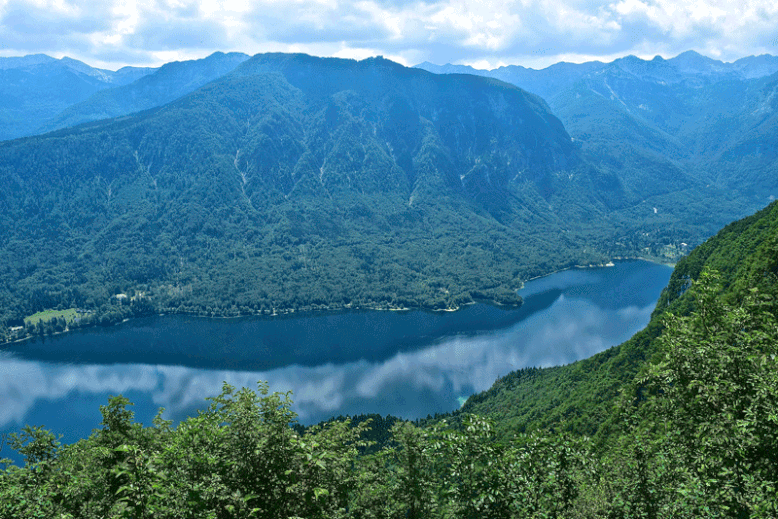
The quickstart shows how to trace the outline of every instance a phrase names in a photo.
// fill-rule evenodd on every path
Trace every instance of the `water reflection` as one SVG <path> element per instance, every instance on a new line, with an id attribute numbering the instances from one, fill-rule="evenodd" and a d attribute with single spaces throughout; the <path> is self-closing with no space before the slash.
<path id="1" fill-rule="evenodd" d="M 69 341 L 50 340 L 37 345 L 17 346 L 0 354 L 0 430 L 16 429 L 22 423 L 42 424 L 65 435 L 65 442 L 85 436 L 99 423 L 99 405 L 105 404 L 107 395 L 123 393 L 136 403 L 135 409 L 138 420 L 148 424 L 159 406 L 166 408 L 165 417 L 178 420 L 207 404 L 203 398 L 219 394 L 224 381 L 232 385 L 255 387 L 258 380 L 267 380 L 272 390 L 293 392 L 294 407 L 303 423 L 312 423 L 334 415 L 373 412 L 413 418 L 457 408 L 462 397 L 489 388 L 497 378 L 521 367 L 558 365 L 585 358 L 627 339 L 648 322 L 653 306 L 670 273 L 669 268 L 646 264 L 631 264 L 630 268 L 567 273 L 561 279 L 547 278 L 526 286 L 526 303 L 520 311 L 494 313 L 498 328 L 487 332 L 473 324 L 471 328 L 435 338 L 425 335 L 419 339 L 419 326 L 409 326 L 417 335 L 408 338 L 407 329 L 391 321 L 399 316 L 384 314 L 387 321 L 378 336 L 353 332 L 362 318 L 340 321 L 343 328 L 332 332 L 362 343 L 340 350 L 334 360 L 325 358 L 332 352 L 333 339 L 325 338 L 324 353 L 315 350 L 298 355 L 303 361 L 287 362 L 289 345 L 276 356 L 244 369 L 229 369 L 250 355 L 243 353 L 208 370 L 198 366 L 201 354 L 186 357 L 191 365 L 169 365 L 163 351 L 151 357 L 164 359 L 154 365 L 122 362 L 113 364 L 95 362 L 106 349 L 105 339 L 100 350 L 92 346 L 92 338 L 99 337 L 99 330 L 82 335 L 89 338 L 78 361 L 58 362 L 67 353 L 52 347 Z M 444 320 L 456 321 L 457 313 L 433 317 L 433 327 L 452 329 Z M 473 309 L 464 317 L 483 326 L 484 315 Z M 632 285 L 632 298 L 619 287 Z M 394 340 L 394 352 L 387 344 L 386 335 Z M 225 347 L 215 349 L 224 355 Z M 164 344 L 164 338 L 152 344 Z M 252 369 L 263 364 L 266 369 Z"/>

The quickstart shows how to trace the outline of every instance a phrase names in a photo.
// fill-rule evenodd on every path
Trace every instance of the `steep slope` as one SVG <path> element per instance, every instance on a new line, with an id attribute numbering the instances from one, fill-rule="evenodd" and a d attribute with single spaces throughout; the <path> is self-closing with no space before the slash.
<path id="1" fill-rule="evenodd" d="M 359 62 L 294 55 L 259 55 L 243 63 L 232 73 L 169 105 L 129 117 L 96 123 L 0 145 L 0 242 L 3 320 L 10 326 L 38 309 L 76 306 L 116 318 L 137 311 L 180 311 L 219 315 L 301 309 L 359 307 L 453 307 L 478 299 L 517 303 L 514 290 L 524 278 L 575 263 L 604 260 L 606 251 L 591 245 L 609 242 L 610 226 L 590 226 L 608 211 L 607 178 L 583 162 L 564 129 L 539 98 L 505 83 L 471 76 L 437 76 L 377 58 Z M 121 293 L 136 296 L 129 310 L 111 296 Z"/>
<path id="2" fill-rule="evenodd" d="M 688 175 L 706 185 L 712 185 L 738 193 L 746 207 L 759 207 L 774 193 L 776 164 L 770 139 L 775 110 L 770 103 L 772 77 L 755 77 L 760 73 L 775 72 L 774 58 L 764 67 L 756 67 L 756 57 L 733 64 L 726 64 L 689 52 L 672 59 L 644 61 L 634 57 L 621 58 L 595 74 L 585 75 L 578 82 L 549 100 L 553 110 L 563 121 L 571 135 L 581 142 L 582 148 L 595 162 L 609 169 L 608 161 L 629 162 L 632 169 L 665 170 L 667 179 Z"/>
<path id="3" fill-rule="evenodd" d="M 100 90 L 131 82 L 151 72 L 153 69 L 127 67 L 115 72 L 93 68 L 79 61 L 68 58 L 57 59 L 44 55 L 33 55 L 20 58 L 0 58 L 0 141 L 33 134 L 44 123 L 69 106 L 82 101 Z"/>
<path id="4" fill-rule="evenodd" d="M 526 369 L 514 372 L 500 379 L 487 391 L 470 397 L 461 410 L 455 414 L 472 413 L 493 417 L 506 433 L 544 428 L 559 428 L 589 435 L 607 434 L 613 406 L 622 389 L 634 381 L 635 377 L 659 351 L 657 338 L 662 333 L 664 316 L 668 313 L 685 316 L 693 309 L 692 300 L 685 295 L 690 280 L 697 280 L 704 269 L 715 269 L 721 274 L 724 290 L 720 297 L 729 302 L 740 301 L 750 288 L 758 287 L 764 293 L 778 295 L 778 203 L 773 203 L 762 211 L 729 225 L 679 261 L 647 327 L 628 341 L 583 361 L 564 366 L 545 369 Z"/>
<path id="5" fill-rule="evenodd" d="M 594 62 L 577 65 L 560 63 L 539 71 L 517 67 L 505 67 L 490 71 L 469 69 L 469 73 L 496 77 L 541 95 L 560 119 L 586 157 L 605 171 L 618 177 L 628 191 L 629 203 L 635 204 L 656 193 L 669 193 L 690 187 L 710 203 L 716 198 L 727 198 L 733 217 L 740 217 L 764 206 L 776 192 L 776 162 L 773 150 L 774 108 L 771 104 L 774 78 L 778 70 L 778 57 L 768 55 L 744 58 L 733 63 L 724 63 L 689 51 L 666 61 L 658 56 L 650 61 L 628 56 L 606 64 Z M 445 72 L 453 71 L 451 66 L 437 67 L 422 63 L 423 68 Z M 671 197 L 674 203 L 684 203 L 685 197 Z M 720 191 L 714 194 L 706 192 L 712 188 Z"/>
<path id="6" fill-rule="evenodd" d="M 766 192 L 773 200 L 778 194 L 778 175 L 776 175 L 778 158 L 778 85 L 778 72 L 768 77 L 753 81 L 741 102 L 743 109 L 729 116 L 725 123 L 730 124 L 736 129 L 728 140 L 715 150 L 715 154 L 710 161 L 711 168 L 715 173 L 714 180 L 728 185 L 736 189 L 750 189 L 756 197 Z"/>
<path id="7" fill-rule="evenodd" d="M 241 53 L 225 53 L 217 52 L 203 59 L 169 63 L 161 67 L 154 72 L 132 82 L 98 92 L 87 99 L 71 106 L 39 128 L 37 133 L 41 133 L 72 126 L 86 122 L 116 117 L 164 105 L 189 93 L 209 82 L 223 76 L 249 57 Z"/>

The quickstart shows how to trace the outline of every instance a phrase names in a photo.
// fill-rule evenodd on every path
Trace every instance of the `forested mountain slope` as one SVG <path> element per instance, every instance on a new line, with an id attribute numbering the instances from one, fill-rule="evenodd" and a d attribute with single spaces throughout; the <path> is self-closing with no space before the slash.
<path id="1" fill-rule="evenodd" d="M 137 307 L 220 314 L 290 309 L 368 306 L 401 307 L 450 307 L 481 298 L 515 304 L 515 291 L 524 277 L 576 262 L 602 260 L 602 252 L 581 250 L 586 231 L 602 238 L 608 231 L 583 229 L 583 222 L 599 218 L 606 208 L 597 185 L 603 180 L 581 160 L 561 124 L 537 97 L 509 85 L 475 77 L 448 78 L 406 68 L 379 58 L 361 62 L 273 54 L 253 58 L 222 79 L 160 109 L 0 145 L 0 241 L 3 319 L 10 324 L 44 308 L 75 307 L 118 313 L 128 310 L 111 304 L 113 294 L 128 293 Z"/>
<path id="2" fill-rule="evenodd" d="M 701 191 L 698 182 L 678 174 L 649 191 L 633 181 L 640 175 L 619 176 L 590 165 L 541 98 L 500 81 L 464 75 L 435 75 L 378 58 L 359 62 L 297 55 L 258 55 L 242 63 L 233 72 L 166 106 L 130 116 L 0 144 L 0 322 L 18 327 L 23 317 L 50 308 L 79 308 L 95 312 L 81 321 L 113 320 L 145 311 L 175 311 L 217 315 L 329 308 L 453 308 L 478 299 L 516 304 L 515 290 L 524 279 L 575 264 L 598 263 L 617 256 L 679 254 L 682 243 L 695 244 L 729 219 L 740 207 L 714 188 Z M 711 200 L 722 210 L 710 217 Z"/>
<path id="3" fill-rule="evenodd" d="M 663 352 L 659 340 L 667 314 L 687 315 L 695 310 L 695 298 L 685 292 L 704 270 L 714 270 L 721 275 L 721 292 L 715 296 L 728 304 L 737 305 L 755 288 L 776 299 L 778 294 L 778 203 L 773 203 L 754 215 L 730 224 L 678 262 L 647 327 L 628 341 L 585 360 L 564 366 L 542 369 L 533 368 L 516 371 L 498 380 L 491 389 L 471 397 L 458 413 L 472 413 L 492 417 L 506 433 L 552 427 L 589 435 L 607 435 L 613 425 L 610 419 L 621 390 L 633 383 L 638 374 L 645 371 L 648 363 L 652 358 L 656 361 Z"/>
<path id="4" fill-rule="evenodd" d="M 723 63 L 690 51 L 667 60 L 657 57 L 650 61 L 628 56 L 609 63 L 556 64 L 541 71 L 512 66 L 488 71 L 469 69 L 470 73 L 495 77 L 541 95 L 587 157 L 601 168 L 649 192 L 657 185 L 673 185 L 675 179 L 688 177 L 700 182 L 703 187 L 715 186 L 732 191 L 732 199 L 739 199 L 745 210 L 740 216 L 763 206 L 778 191 L 775 144 L 775 86 L 778 58 L 770 55 L 743 58 L 733 63 Z M 428 70 L 449 72 L 449 68 L 421 64 Z"/>

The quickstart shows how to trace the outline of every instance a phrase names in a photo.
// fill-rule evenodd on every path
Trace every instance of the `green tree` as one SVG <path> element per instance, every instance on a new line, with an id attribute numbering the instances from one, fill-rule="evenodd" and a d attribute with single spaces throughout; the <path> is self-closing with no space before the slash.
<path id="1" fill-rule="evenodd" d="M 646 409 L 659 420 L 667 420 L 665 439 L 669 452 L 678 457 L 690 473 L 682 492 L 692 496 L 701 496 L 710 514 L 731 517 L 774 517 L 778 510 L 776 488 L 778 478 L 778 405 L 778 324 L 776 320 L 776 303 L 773 297 L 752 289 L 740 304 L 730 305 L 722 302 L 720 279 L 716 273 L 705 270 L 692 288 L 695 312 L 686 317 L 669 316 L 660 343 L 664 353 L 663 359 L 651 368 L 642 382 L 654 395 Z"/>

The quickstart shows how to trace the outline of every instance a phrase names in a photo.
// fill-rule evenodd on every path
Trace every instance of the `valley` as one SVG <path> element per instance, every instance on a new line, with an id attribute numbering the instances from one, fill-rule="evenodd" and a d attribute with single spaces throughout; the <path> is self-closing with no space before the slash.
<path id="1" fill-rule="evenodd" d="M 356 60 L 293 54 L 214 54 L 204 59 L 110 72 L 64 58 L 0 58 L 0 81 L 11 99 L 26 90 L 41 100 L 0 106 L 7 123 L 0 156 L 0 450 L 14 449 L 0 474 L 0 517 L 689 517 L 775 517 L 776 443 L 778 220 L 775 129 L 778 64 L 772 55 L 724 63 L 690 52 L 670 59 L 625 57 L 606 63 L 557 64 L 542 71 L 509 66 L 490 71 L 426 64 L 413 69 L 380 57 Z M 619 258 L 647 258 L 666 265 Z"/>
<path id="2" fill-rule="evenodd" d="M 386 414 L 414 420 L 455 410 L 473 393 L 488 390 L 496 380 L 519 368 L 570 364 L 625 341 L 644 326 L 671 272 L 670 267 L 632 260 L 609 267 L 570 270 L 528 282 L 519 292 L 525 303 L 519 308 L 499 308 L 478 303 L 455 312 L 346 312 L 221 320 L 172 315 L 144 317 L 106 328 L 94 328 L 16 343 L 3 348 L 0 371 L 6 374 L 0 390 L 0 400 L 8 403 L 0 413 L 0 433 L 14 431 L 25 423 L 40 423 L 52 430 L 67 432 L 62 441 L 70 443 L 88 435 L 100 424 L 94 401 L 105 402 L 110 395 L 121 393 L 132 399 L 137 420 L 149 424 L 160 406 L 165 408 L 165 418 L 179 422 L 203 407 L 203 396 L 218 392 L 225 380 L 236 386 L 249 387 L 264 379 L 275 389 L 291 390 L 300 422 L 309 425 L 341 415 Z"/>

